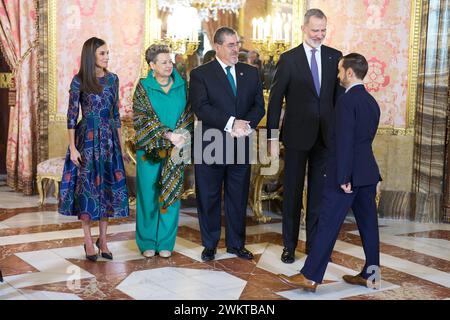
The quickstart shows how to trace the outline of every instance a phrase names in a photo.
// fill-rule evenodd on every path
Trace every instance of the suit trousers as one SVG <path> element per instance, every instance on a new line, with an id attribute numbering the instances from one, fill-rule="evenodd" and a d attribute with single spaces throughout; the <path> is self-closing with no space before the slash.
<path id="1" fill-rule="evenodd" d="M 284 246 L 292 252 L 296 249 L 298 240 L 300 224 L 300 218 L 305 177 L 306 167 L 308 163 L 308 178 L 306 224 L 306 245 L 307 251 L 309 250 L 316 231 L 322 197 L 327 157 L 327 149 L 324 144 L 320 132 L 316 141 L 311 150 L 298 150 L 286 147 L 284 159 L 285 163 L 283 185 L 283 207 L 282 230 Z"/>
<path id="2" fill-rule="evenodd" d="M 199 222 L 203 246 L 210 249 L 216 248 L 220 239 L 221 229 L 221 209 L 222 191 L 224 187 L 225 236 L 226 247 L 240 248 L 244 247 L 245 241 L 245 223 L 248 198 L 251 168 L 249 164 L 232 164 L 224 165 L 214 164 L 210 165 L 204 164 L 196 164 L 195 169 L 196 193 Z"/>
<path id="3" fill-rule="evenodd" d="M 376 197 L 376 184 L 367 186 L 353 188 L 353 193 L 347 194 L 342 191 L 339 186 L 326 186 L 324 190 L 323 205 L 320 214 L 317 233 L 312 244 L 311 250 L 306 260 L 301 272 L 305 277 L 318 283 L 322 282 L 331 255 L 341 227 L 350 208 L 351 208 L 355 217 L 361 238 L 364 251 L 366 257 L 366 261 L 361 274 L 366 279 L 373 274 L 375 268 L 379 268 L 379 241 L 378 222 L 375 197 Z"/>

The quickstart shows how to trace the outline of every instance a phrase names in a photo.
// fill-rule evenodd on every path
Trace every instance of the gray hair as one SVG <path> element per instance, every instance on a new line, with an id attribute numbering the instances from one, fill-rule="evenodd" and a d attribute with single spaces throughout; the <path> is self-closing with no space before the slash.
<path id="1" fill-rule="evenodd" d="M 153 44 L 146 50 L 145 55 L 146 62 L 150 65 L 150 62 L 156 63 L 156 59 L 159 53 L 169 53 L 171 52 L 169 47 L 167 45 L 163 44 Z"/>
<path id="2" fill-rule="evenodd" d="M 214 38 L 214 43 L 222 45 L 224 41 L 224 35 L 234 35 L 238 33 L 233 29 L 228 27 L 220 27 L 215 31 Z"/>
<path id="3" fill-rule="evenodd" d="M 326 15 L 324 14 L 322 10 L 314 8 L 308 10 L 307 11 L 304 16 L 304 25 L 308 24 L 310 19 L 312 16 L 316 17 L 320 19 L 327 19 Z"/>

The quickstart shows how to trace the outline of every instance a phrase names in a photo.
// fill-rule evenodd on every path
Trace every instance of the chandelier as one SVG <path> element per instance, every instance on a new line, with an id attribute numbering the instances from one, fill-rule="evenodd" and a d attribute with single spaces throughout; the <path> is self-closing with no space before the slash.
<path id="1" fill-rule="evenodd" d="M 281 54 L 291 46 L 291 36 L 292 14 L 278 13 L 273 17 L 269 15 L 265 18 L 261 17 L 257 18 L 253 18 L 252 22 L 253 28 L 252 37 L 252 41 L 257 49 L 262 55 L 263 57 L 268 58 L 272 57 L 275 62 L 276 62 Z"/>
<path id="2" fill-rule="evenodd" d="M 207 21 L 210 19 L 217 20 L 219 11 L 226 12 L 237 14 L 240 8 L 245 4 L 245 0 L 158 0 L 158 6 L 160 10 L 167 11 L 172 11 L 174 7 L 178 6 L 193 7 L 198 10 L 198 15 L 201 20 Z"/>
<path id="3" fill-rule="evenodd" d="M 160 18 L 153 18 L 150 23 L 152 32 L 151 39 L 155 42 L 168 45 L 171 49 L 173 53 L 177 53 L 186 56 L 192 55 L 197 49 L 199 45 L 198 35 L 201 28 L 200 22 L 198 18 L 198 13 L 196 8 L 177 5 L 173 9 L 168 15 L 166 21 L 166 26 L 163 31 L 163 24 Z"/>

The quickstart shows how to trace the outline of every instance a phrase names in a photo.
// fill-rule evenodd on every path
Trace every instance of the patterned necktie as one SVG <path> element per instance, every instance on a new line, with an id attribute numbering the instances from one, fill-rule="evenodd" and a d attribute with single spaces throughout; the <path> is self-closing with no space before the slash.
<path id="1" fill-rule="evenodd" d="M 315 48 L 314 47 L 311 51 L 311 71 L 314 83 L 314 85 L 316 89 L 317 95 L 320 96 L 320 83 L 319 78 L 318 67 L 315 55 L 315 52 L 318 50 Z"/>
<path id="2" fill-rule="evenodd" d="M 231 66 L 227 66 L 226 69 L 226 75 L 229 82 L 231 86 L 233 92 L 236 97 L 237 91 L 234 79 L 231 73 Z"/>

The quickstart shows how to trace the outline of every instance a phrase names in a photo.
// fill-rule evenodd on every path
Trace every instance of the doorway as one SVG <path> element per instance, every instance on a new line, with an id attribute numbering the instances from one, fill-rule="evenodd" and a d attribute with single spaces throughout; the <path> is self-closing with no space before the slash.
<path id="1" fill-rule="evenodd" d="M 13 94 L 12 87 L 12 74 L 10 69 L 6 61 L 0 52 L 0 180 L 6 176 L 6 156 L 8 136 L 9 121 L 10 107 L 10 101 L 15 99 L 10 99 L 10 94 Z"/>

